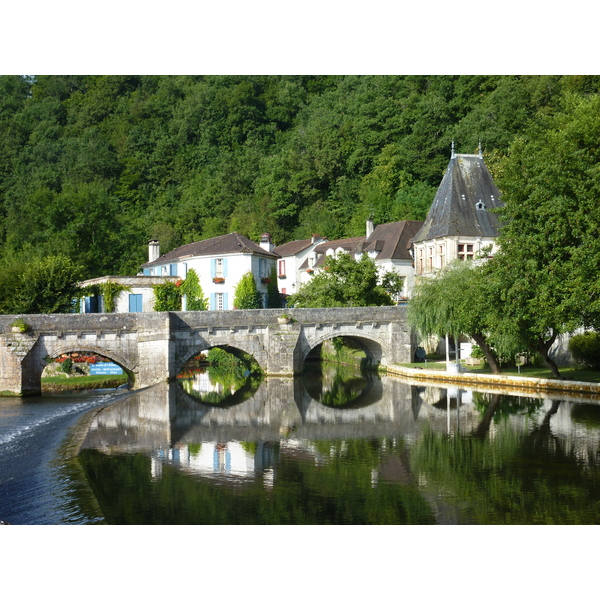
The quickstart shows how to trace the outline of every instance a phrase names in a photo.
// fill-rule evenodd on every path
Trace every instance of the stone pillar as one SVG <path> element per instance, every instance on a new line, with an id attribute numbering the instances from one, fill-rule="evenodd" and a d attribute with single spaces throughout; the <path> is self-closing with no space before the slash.
<path id="1" fill-rule="evenodd" d="M 134 389 L 141 388 L 165 381 L 176 376 L 173 354 L 176 344 L 170 341 L 170 313 L 137 313 L 138 321 L 138 337 L 137 350 L 138 354 L 137 367 L 134 373 L 135 377 Z"/>
<path id="2" fill-rule="evenodd" d="M 285 324 L 269 325 L 267 337 L 267 374 L 281 376 L 294 376 L 294 355 L 301 330 L 301 325 L 294 322 Z"/>
<path id="3" fill-rule="evenodd" d="M 41 371 L 36 367 L 32 350 L 37 341 L 37 336 L 26 333 L 9 333 L 0 335 L 0 394 L 21 396 L 28 395 L 41 395 Z"/>

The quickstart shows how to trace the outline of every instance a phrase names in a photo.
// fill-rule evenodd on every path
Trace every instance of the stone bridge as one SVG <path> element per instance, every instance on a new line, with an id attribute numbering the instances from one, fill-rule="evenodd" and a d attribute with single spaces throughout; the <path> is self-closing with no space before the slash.
<path id="1" fill-rule="evenodd" d="M 12 332 L 11 325 L 18 315 L 0 315 L 0 394 L 37 395 L 41 393 L 40 381 L 44 366 L 61 354 L 71 352 L 92 352 L 109 359 L 123 367 L 128 373 L 135 389 L 175 378 L 185 363 L 193 356 L 212 347 L 237 349 L 252 355 L 267 375 L 290 376 L 301 372 L 304 361 L 310 351 L 326 340 L 336 337 L 352 338 L 361 345 L 372 362 L 385 366 L 395 363 L 411 362 L 415 347 L 415 338 L 406 321 L 404 306 L 312 309 L 286 309 L 292 320 L 288 323 L 280 323 L 278 318 L 284 311 L 277 309 L 224 311 L 25 315 L 19 315 L 31 329 L 25 332 Z"/>

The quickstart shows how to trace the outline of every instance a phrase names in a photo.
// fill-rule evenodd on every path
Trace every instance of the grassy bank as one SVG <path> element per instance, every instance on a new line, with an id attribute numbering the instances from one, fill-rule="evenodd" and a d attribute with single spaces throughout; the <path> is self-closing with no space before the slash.
<path id="1" fill-rule="evenodd" d="M 507 367 L 502 369 L 500 375 L 527 377 L 545 379 L 555 379 L 550 370 L 544 367 L 539 367 L 531 365 L 525 365 L 520 368 L 520 372 L 517 367 Z M 596 371 L 580 369 L 576 367 L 561 367 L 559 370 L 562 376 L 568 380 L 591 382 L 600 382 L 600 372 Z M 429 361 L 426 363 L 403 363 L 399 366 L 418 369 L 446 370 L 446 362 L 437 362 Z M 472 366 L 466 367 L 466 372 L 478 374 L 492 374 L 491 368 L 486 364 Z"/>
<path id="2" fill-rule="evenodd" d="M 68 378 L 64 377 L 42 377 L 41 382 L 43 391 L 56 391 L 93 389 L 116 388 L 127 383 L 128 379 L 127 374 L 121 375 L 98 375 L 75 377 Z"/>

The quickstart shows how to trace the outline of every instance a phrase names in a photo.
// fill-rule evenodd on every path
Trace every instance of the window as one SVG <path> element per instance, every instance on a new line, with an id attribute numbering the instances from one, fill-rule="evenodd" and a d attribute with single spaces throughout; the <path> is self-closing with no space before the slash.
<path id="1" fill-rule="evenodd" d="M 438 247 L 439 265 L 442 269 L 445 265 L 445 246 L 441 244 Z"/>
<path id="2" fill-rule="evenodd" d="M 259 258 L 259 277 L 263 278 L 264 277 L 268 277 L 269 273 L 268 274 L 267 260 L 263 258 Z"/>
<path id="3" fill-rule="evenodd" d="M 224 310 L 224 302 L 223 293 L 217 293 L 216 296 L 216 310 Z M 221 259 L 216 259 L 219 260 Z"/>
<path id="4" fill-rule="evenodd" d="M 285 266 L 285 260 L 279 260 L 278 263 L 278 276 L 282 278 L 285 277 L 286 273 Z"/>
<path id="5" fill-rule="evenodd" d="M 216 259 L 215 260 L 215 266 L 216 264 L 215 271 L 215 276 L 219 277 L 223 277 L 224 275 L 223 259 L 222 258 L 218 258 Z"/>
<path id="6" fill-rule="evenodd" d="M 142 294 L 129 294 L 129 312 L 143 312 Z"/>
<path id="7" fill-rule="evenodd" d="M 429 249 L 428 255 L 429 253 L 428 262 L 428 269 L 431 270 L 433 269 L 433 247 L 429 247 L 428 251 Z"/>
<path id="8" fill-rule="evenodd" d="M 459 260 L 473 260 L 474 256 L 474 244 L 458 244 L 458 256 Z"/>

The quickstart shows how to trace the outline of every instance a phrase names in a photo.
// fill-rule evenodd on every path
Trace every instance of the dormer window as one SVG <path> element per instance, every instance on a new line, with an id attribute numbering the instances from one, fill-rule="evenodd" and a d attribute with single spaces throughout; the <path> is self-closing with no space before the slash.
<path id="1" fill-rule="evenodd" d="M 480 200 L 480 201 L 476 203 L 476 209 L 479 210 L 485 210 L 486 208 L 485 204 Z"/>

